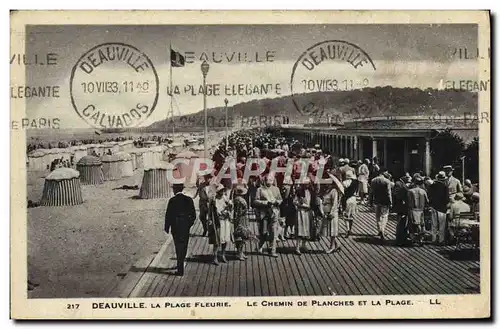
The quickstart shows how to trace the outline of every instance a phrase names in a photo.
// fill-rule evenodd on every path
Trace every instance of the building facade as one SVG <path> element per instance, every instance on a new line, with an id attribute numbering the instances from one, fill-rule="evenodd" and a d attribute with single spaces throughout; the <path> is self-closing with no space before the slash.
<path id="1" fill-rule="evenodd" d="M 323 150 L 339 157 L 362 160 L 366 158 L 371 159 L 376 158 L 381 166 L 388 169 L 396 178 L 407 172 L 415 172 L 422 171 L 427 175 L 434 174 L 439 168 L 433 170 L 432 163 L 433 150 L 431 141 L 444 129 L 450 128 L 461 137 L 467 144 L 474 136 L 478 136 L 478 126 L 465 127 L 458 125 L 452 127 L 440 125 L 431 120 L 418 117 L 405 117 L 403 118 L 382 119 L 372 118 L 350 122 L 341 127 L 295 126 L 284 126 L 280 128 L 282 133 L 286 137 L 294 137 L 305 145 L 311 147 L 318 143 Z"/>

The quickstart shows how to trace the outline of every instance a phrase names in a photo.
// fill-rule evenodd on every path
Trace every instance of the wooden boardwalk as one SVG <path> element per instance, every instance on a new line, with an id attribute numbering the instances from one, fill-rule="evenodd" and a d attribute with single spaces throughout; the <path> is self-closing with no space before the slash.
<path id="1" fill-rule="evenodd" d="M 329 242 L 323 238 L 320 242 L 307 242 L 308 252 L 299 256 L 294 254 L 294 240 L 288 240 L 278 244 L 279 257 L 277 259 L 255 253 L 257 242 L 253 241 L 246 246 L 247 261 L 243 262 L 236 259 L 234 250 L 229 252 L 228 263 L 217 266 L 212 265 L 211 247 L 207 238 L 201 237 L 201 225 L 198 220 L 192 230 L 194 236 L 190 240 L 184 277 L 179 277 L 172 275 L 176 263 L 173 242 L 169 239 L 156 256 L 135 265 L 110 295 L 124 297 L 201 296 L 276 296 L 299 295 L 387 295 L 410 294 L 470 294 L 479 293 L 479 256 L 477 252 L 466 250 L 455 252 L 453 247 L 442 247 L 427 245 L 420 247 L 398 247 L 394 245 L 396 219 L 391 215 L 387 229 L 389 241 L 382 243 L 376 236 L 376 224 L 374 215 L 367 207 L 361 206 L 353 228 L 353 235 L 348 238 L 340 237 L 342 251 L 329 255 L 323 252 Z M 345 225 L 341 219 L 341 233 L 345 232 Z"/>

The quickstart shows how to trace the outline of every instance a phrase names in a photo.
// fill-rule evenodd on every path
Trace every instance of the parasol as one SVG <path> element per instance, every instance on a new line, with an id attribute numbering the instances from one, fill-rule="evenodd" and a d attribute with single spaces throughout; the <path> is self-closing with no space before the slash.
<path id="1" fill-rule="evenodd" d="M 344 194 L 344 187 L 341 181 L 335 176 L 331 174 L 329 176 L 333 183 L 340 192 L 340 193 Z"/>

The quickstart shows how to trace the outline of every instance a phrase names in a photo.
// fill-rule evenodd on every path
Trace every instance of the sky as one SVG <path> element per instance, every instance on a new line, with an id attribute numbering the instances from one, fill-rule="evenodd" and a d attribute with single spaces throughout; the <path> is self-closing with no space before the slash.
<path id="1" fill-rule="evenodd" d="M 340 84 L 352 85 L 354 89 L 363 86 L 373 87 L 390 85 L 398 87 L 438 88 L 445 80 L 477 80 L 477 60 L 465 60 L 457 58 L 454 52 L 457 48 L 477 50 L 477 27 L 473 25 L 426 25 L 253 25 L 113 26 L 27 26 L 26 52 L 27 58 L 48 53 L 57 53 L 57 65 L 51 66 L 33 65 L 26 67 L 26 86 L 60 85 L 60 98 L 28 98 L 26 102 L 27 115 L 31 117 L 56 116 L 61 119 L 61 128 L 89 127 L 87 123 L 78 116 L 71 103 L 70 90 L 71 71 L 82 55 L 97 45 L 109 42 L 128 44 L 136 48 L 150 59 L 158 75 L 159 93 L 155 109 L 149 118 L 141 123 L 143 127 L 166 117 L 170 107 L 170 98 L 167 92 L 170 82 L 169 46 L 182 53 L 191 52 L 194 57 L 194 63 L 172 69 L 172 84 L 179 87 L 179 94 L 175 94 L 173 104 L 175 114 L 193 113 L 203 109 L 203 99 L 199 91 L 202 81 L 200 56 L 204 53 L 230 58 L 235 53 L 231 61 L 225 60 L 220 63 L 213 63 L 209 58 L 210 69 L 205 82 L 220 85 L 220 95 L 207 96 L 207 107 L 222 107 L 226 97 L 230 105 L 261 98 L 272 98 L 291 94 L 290 82 L 294 64 L 307 48 L 326 40 L 340 40 L 356 45 L 369 55 L 376 69 L 366 66 L 356 69 L 344 61 L 330 60 L 323 62 L 310 72 L 299 65 L 293 82 L 295 91 L 307 91 L 304 87 L 308 80 L 318 83 L 323 80 L 335 80 Z M 131 75 L 128 65 L 107 64 L 95 69 L 98 81 L 115 81 L 121 84 Z M 102 107 L 135 106 L 134 95 L 105 95 L 96 96 Z M 272 84 L 267 94 L 238 95 L 232 94 L 233 85 L 237 89 L 240 84 L 246 86 Z M 258 53 L 260 60 L 271 53 L 270 61 L 257 63 L 237 61 L 238 55 L 244 58 L 246 52 L 248 61 Z M 137 95 L 138 99 L 148 97 Z"/>

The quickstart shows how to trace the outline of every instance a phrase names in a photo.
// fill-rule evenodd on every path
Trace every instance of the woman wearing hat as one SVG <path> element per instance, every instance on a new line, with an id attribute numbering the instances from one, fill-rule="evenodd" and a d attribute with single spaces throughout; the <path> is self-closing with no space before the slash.
<path id="1" fill-rule="evenodd" d="M 310 182 L 308 178 L 300 180 L 300 186 L 297 190 L 297 192 L 294 200 L 294 204 L 297 210 L 297 220 L 295 230 L 295 234 L 297 238 L 297 242 L 295 254 L 301 255 L 301 249 L 305 249 L 306 240 L 311 237 L 311 193 L 309 189 Z"/>
<path id="2" fill-rule="evenodd" d="M 218 184 L 216 188 L 216 193 L 215 198 L 212 199 L 210 203 L 210 218 L 208 222 L 209 232 L 209 243 L 213 245 L 213 254 L 214 258 L 213 263 L 215 265 L 219 265 L 218 258 L 219 249 L 221 252 L 222 262 L 226 263 L 227 261 L 225 254 L 227 243 L 232 241 L 233 228 L 232 219 L 233 205 L 231 200 L 226 196 L 224 187 L 222 184 Z"/>
<path id="3" fill-rule="evenodd" d="M 238 260 L 243 261 L 248 258 L 243 252 L 246 241 L 252 236 L 251 231 L 248 226 L 248 220 L 247 216 L 248 206 L 244 196 L 247 194 L 248 190 L 244 185 L 237 185 L 234 191 L 235 196 L 233 201 L 234 205 L 234 239 L 238 255 Z"/>
<path id="4" fill-rule="evenodd" d="M 344 209 L 344 218 L 347 222 L 348 228 L 346 235 L 347 238 L 351 234 L 354 217 L 357 213 L 357 202 L 356 198 L 358 193 L 359 186 L 359 182 L 356 178 L 355 173 L 349 170 L 346 174 L 346 179 L 342 182 L 344 189 L 344 195 L 343 199 Z"/>
<path id="5" fill-rule="evenodd" d="M 333 180 L 332 184 L 328 184 L 323 194 L 323 202 L 322 206 L 323 218 L 321 230 L 323 236 L 330 237 L 330 248 L 324 252 L 328 254 L 340 250 L 337 240 L 338 232 L 339 209 L 341 200 L 344 191 L 342 183 L 334 176 L 332 174 L 329 178 Z"/>
<path id="6" fill-rule="evenodd" d="M 368 181 L 370 173 L 369 169 L 370 161 L 369 159 L 364 159 L 364 163 L 360 165 L 358 169 L 358 179 L 360 183 L 360 187 L 359 194 L 362 201 L 362 202 L 366 201 L 366 200 L 368 196 Z"/>

